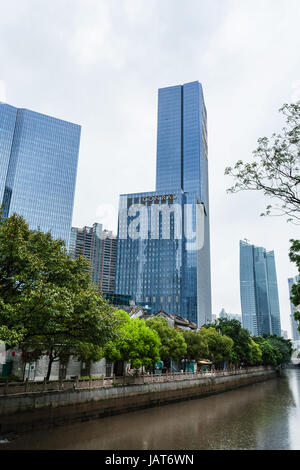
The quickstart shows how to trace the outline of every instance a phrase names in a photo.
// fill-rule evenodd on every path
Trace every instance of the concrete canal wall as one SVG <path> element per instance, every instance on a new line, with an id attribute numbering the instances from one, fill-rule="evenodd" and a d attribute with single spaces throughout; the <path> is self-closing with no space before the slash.
<path id="1" fill-rule="evenodd" d="M 10 395 L 0 397 L 0 435 L 11 432 L 16 433 L 78 421 L 118 414 L 138 409 L 171 403 L 182 400 L 198 398 L 234 389 L 251 384 L 271 379 L 276 377 L 276 371 L 271 368 L 258 368 L 239 371 L 235 374 L 215 374 L 199 377 L 190 377 L 178 380 L 110 387 L 105 387 L 43 392 L 26 393 Z"/>

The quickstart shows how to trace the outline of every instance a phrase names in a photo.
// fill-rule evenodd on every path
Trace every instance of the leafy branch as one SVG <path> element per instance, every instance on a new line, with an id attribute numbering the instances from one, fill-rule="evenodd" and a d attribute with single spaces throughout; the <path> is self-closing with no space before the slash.
<path id="1" fill-rule="evenodd" d="M 248 163 L 244 163 L 241 159 L 232 167 L 225 168 L 225 175 L 230 175 L 236 180 L 235 184 L 226 191 L 229 193 L 235 193 L 246 190 L 255 191 L 262 191 L 264 195 L 278 201 L 273 205 L 268 205 L 262 216 L 271 215 L 285 215 L 289 218 L 286 220 L 296 224 L 300 224 L 300 101 L 294 104 L 285 104 L 279 111 L 285 115 L 286 119 L 286 125 L 280 134 L 274 133 L 271 138 L 263 137 L 258 140 L 258 148 L 252 153 L 255 161 Z"/>

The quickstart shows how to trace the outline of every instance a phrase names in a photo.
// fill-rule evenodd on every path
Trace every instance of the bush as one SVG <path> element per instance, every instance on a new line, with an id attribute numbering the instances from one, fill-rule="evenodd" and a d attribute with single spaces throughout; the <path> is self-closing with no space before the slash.
<path id="1" fill-rule="evenodd" d="M 19 376 L 12 374 L 6 377 L 4 377 L 0 376 L 0 384 L 2 381 L 2 383 L 7 381 L 12 382 L 20 382 L 21 380 L 21 378 Z"/>
<path id="2" fill-rule="evenodd" d="M 90 378 L 90 376 L 82 376 L 81 375 L 80 380 L 90 380 Z M 91 380 L 92 379 L 93 380 L 100 380 L 103 378 L 101 377 L 92 376 Z"/>

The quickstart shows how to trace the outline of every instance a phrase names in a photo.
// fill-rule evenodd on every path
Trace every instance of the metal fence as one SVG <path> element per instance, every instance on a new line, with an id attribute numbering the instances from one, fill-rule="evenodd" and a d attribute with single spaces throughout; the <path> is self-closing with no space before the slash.
<path id="1" fill-rule="evenodd" d="M 80 390 L 85 389 L 107 388 L 156 383 L 160 383 L 187 380 L 193 380 L 199 378 L 229 376 L 268 370 L 274 368 L 263 366 L 254 367 L 206 372 L 184 372 L 157 374 L 125 375 L 120 377 L 114 375 L 110 377 L 101 377 L 85 379 L 76 378 L 67 380 L 51 381 L 43 380 L 45 381 L 35 382 L 26 380 L 25 382 L 8 382 L 0 383 L 0 396 L 15 395 L 20 395 L 30 393 L 39 393 L 55 391 Z"/>

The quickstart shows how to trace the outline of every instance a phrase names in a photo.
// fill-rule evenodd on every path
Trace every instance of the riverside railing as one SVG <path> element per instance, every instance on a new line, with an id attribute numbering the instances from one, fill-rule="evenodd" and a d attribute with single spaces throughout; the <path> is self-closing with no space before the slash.
<path id="1" fill-rule="evenodd" d="M 136 376 L 126 375 L 119 377 L 114 375 L 110 377 L 100 377 L 85 379 L 81 379 L 78 377 L 72 379 L 52 381 L 45 380 L 41 381 L 10 382 L 8 381 L 0 383 L 0 398 L 9 395 L 21 395 L 31 393 L 42 393 L 57 391 L 79 390 L 86 389 L 107 388 L 146 384 L 188 380 L 193 380 L 199 378 L 228 376 L 252 373 L 260 371 L 271 370 L 275 369 L 269 366 L 258 366 L 239 369 L 234 369 L 206 372 L 185 372 L 154 374 L 141 374 Z"/>

